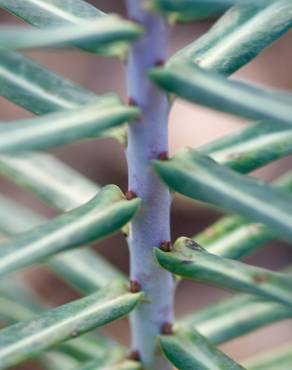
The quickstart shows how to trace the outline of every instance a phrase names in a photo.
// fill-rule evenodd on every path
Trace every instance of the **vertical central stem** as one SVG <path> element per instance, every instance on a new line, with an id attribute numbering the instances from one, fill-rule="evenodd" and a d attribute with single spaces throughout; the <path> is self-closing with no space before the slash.
<path id="1" fill-rule="evenodd" d="M 142 209 L 138 216 L 132 222 L 129 242 L 131 265 L 131 279 L 139 284 L 145 293 L 145 300 L 132 315 L 131 320 L 132 340 L 133 350 L 138 351 L 145 369 L 150 370 L 166 370 L 171 368 L 158 350 L 157 337 L 163 328 L 173 321 L 173 281 L 170 274 L 158 266 L 153 257 L 152 250 L 163 242 L 170 240 L 170 195 L 168 189 L 163 185 L 152 171 L 151 166 L 151 161 L 158 158 L 162 153 L 168 153 L 168 122 L 169 106 L 166 95 L 157 90 L 147 76 L 147 71 L 165 60 L 168 41 L 168 30 L 163 18 L 157 15 L 151 14 L 143 9 L 142 0 L 127 0 L 129 17 L 140 24 L 145 31 L 144 37 L 133 45 L 129 55 L 128 68 L 128 91 L 130 101 L 141 109 L 143 117 L 137 122 L 130 125 L 129 131 L 127 155 L 129 170 L 129 189 L 139 196 L 142 200 Z"/>

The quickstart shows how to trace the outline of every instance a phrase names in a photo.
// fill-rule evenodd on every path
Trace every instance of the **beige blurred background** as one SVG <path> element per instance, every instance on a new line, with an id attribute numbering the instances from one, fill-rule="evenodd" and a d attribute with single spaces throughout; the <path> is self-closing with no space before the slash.
<path id="1" fill-rule="evenodd" d="M 72 49 L 64 51 L 39 51 L 28 54 L 51 69 L 99 94 L 112 91 L 119 93 L 122 98 L 126 100 L 124 68 L 120 62 L 95 56 Z M 178 100 L 174 105 L 171 113 L 169 142 L 172 153 L 185 146 L 194 148 L 235 130 L 246 123 L 236 118 L 192 105 Z M 110 140 L 77 144 L 53 151 L 57 156 L 86 176 L 102 185 L 114 182 L 126 191 L 127 185 L 127 175 L 126 164 L 123 152 L 117 143 Z M 291 32 L 262 54 L 253 62 L 237 73 L 234 77 L 265 84 L 271 87 L 289 90 L 292 86 L 292 51 L 291 47 L 292 35 Z M 292 339 L 292 321 L 285 321 L 224 345 L 223 349 L 235 359 L 240 360 Z M 173 236 L 174 241 L 178 236 L 190 236 L 201 230 L 211 222 L 217 219 L 220 215 L 210 209 L 203 208 L 199 205 L 182 197 L 176 196 L 173 203 L 172 214 Z M 32 285 L 38 294 L 50 306 L 62 304 L 78 297 L 77 293 L 70 289 L 55 277 L 44 267 L 37 267 L 25 273 L 25 277 Z M 176 298 L 176 314 L 179 316 L 210 305 L 230 294 L 221 290 L 185 281 L 179 287 Z M 276 242 L 248 259 L 249 263 L 276 269 L 280 268 L 292 262 L 292 252 L 285 243 Z M 128 271 L 128 252 L 124 238 L 119 235 L 101 243 L 95 248 L 124 271 Z M 177 26 L 173 29 L 170 50 L 170 54 L 197 38 L 209 29 L 213 22 L 209 21 L 195 24 Z M 48 216 L 57 214 L 34 197 L 0 178 L 0 192 L 16 199 L 20 202 Z M 286 158 L 258 171 L 255 175 L 269 181 L 292 167 L 291 158 Z M 0 98 L 0 117 L 1 121 L 29 117 L 30 114 Z M 123 0 L 93 0 L 90 2 L 105 11 L 124 14 Z M 127 343 L 129 336 L 127 323 L 123 321 L 103 329 L 106 333 L 118 337 L 123 343 Z M 0 18 L 1 24 L 18 22 L 15 18 L 0 9 Z M 34 363 L 30 363 L 25 367 L 16 367 L 35 370 L 39 367 Z"/>

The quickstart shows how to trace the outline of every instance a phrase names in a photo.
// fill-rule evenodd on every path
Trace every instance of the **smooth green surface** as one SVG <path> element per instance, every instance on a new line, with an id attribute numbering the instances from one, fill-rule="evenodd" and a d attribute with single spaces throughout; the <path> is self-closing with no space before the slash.
<path id="1" fill-rule="evenodd" d="M 166 68 L 155 69 L 150 72 L 151 79 L 162 88 L 171 93 L 188 101 L 223 112 L 228 113 L 251 120 L 267 119 L 274 120 L 276 125 L 278 123 L 292 125 L 292 108 L 291 104 L 292 100 L 292 96 L 278 92 L 264 89 L 254 85 L 227 79 L 226 77 L 214 72 L 205 70 L 189 62 L 183 65 Z"/>
<path id="2" fill-rule="evenodd" d="M 1 324 L 10 325 L 18 321 L 28 320 L 32 318 L 34 314 L 39 313 L 43 306 L 39 301 L 39 298 L 24 279 L 21 275 L 16 277 L 12 277 L 1 279 L 0 284 L 0 320 Z"/>
<path id="3" fill-rule="evenodd" d="M 155 170 L 168 186 L 179 193 L 194 199 L 214 205 L 233 213 L 239 214 L 251 221 L 262 223 L 269 227 L 278 236 L 283 239 L 292 240 L 292 196 L 279 189 L 275 188 L 260 181 L 237 173 L 225 167 L 218 164 L 214 161 L 198 152 L 189 149 L 185 149 L 177 153 L 173 159 L 166 161 L 154 161 Z"/>
<path id="4" fill-rule="evenodd" d="M 107 284 L 114 279 L 124 279 L 123 273 L 117 269 L 101 256 L 97 252 L 93 251 L 88 248 L 83 248 L 59 254 L 49 259 L 47 263 L 50 269 L 69 284 L 83 293 L 88 294 L 94 292 L 99 288 Z M 35 227 L 46 222 L 45 218 L 16 203 L 11 199 L 0 197 L 0 229 L 1 233 L 10 236 L 30 230 Z M 94 196 L 98 190 L 96 190 L 85 202 Z M 15 295 L 19 298 L 19 292 Z"/>
<path id="5" fill-rule="evenodd" d="M 102 96 L 98 96 L 73 82 L 64 78 L 34 61 L 15 52 L 0 53 L 0 95 L 17 105 L 35 114 L 40 115 L 65 109 L 70 109 L 75 108 L 81 105 L 97 102 L 109 104 L 120 103 L 119 98 L 114 94 L 110 94 Z M 106 132 L 106 136 L 115 138 L 125 145 L 126 133 L 125 128 L 116 128 Z"/>
<path id="6" fill-rule="evenodd" d="M 266 227 L 261 224 L 251 223 L 245 219 L 239 216 L 226 216 L 210 226 L 201 233 L 192 237 L 192 239 L 196 241 L 211 253 L 224 257 L 235 259 L 241 259 L 246 257 L 253 253 L 271 241 L 275 238 L 274 234 Z M 214 233 L 214 239 L 212 236 L 212 241 L 205 241 L 205 237 L 207 234 L 211 235 Z M 216 238 L 215 234 L 222 234 Z"/>
<path id="7" fill-rule="evenodd" d="M 44 353 L 39 361 L 46 370 L 56 370 L 73 369 L 78 368 L 79 364 L 81 363 L 77 360 L 62 353 L 55 351 L 49 351 L 48 353 Z"/>
<path id="8" fill-rule="evenodd" d="M 77 207 L 87 202 L 96 195 L 100 188 L 88 179 L 84 177 L 76 171 L 48 154 L 22 153 L 18 155 L 8 156 L 0 156 L 0 173 L 11 181 L 31 192 L 50 205 L 61 211 L 66 211 Z M 89 249 L 82 248 L 82 249 L 66 252 L 54 257 L 48 261 L 50 268 L 69 284 L 86 294 L 94 292 L 97 288 L 107 283 L 114 278 L 123 278 L 122 274 L 99 255 Z M 0 230 L 6 234 L 11 235 L 28 230 L 37 225 L 45 222 L 45 219 L 20 206 L 11 200 L 0 197 Z"/>
<path id="9" fill-rule="evenodd" d="M 255 170 L 281 158 L 292 154 L 292 126 L 270 121 L 266 121 L 248 125 L 230 134 L 203 146 L 199 147 L 199 151 L 211 157 L 216 161 L 242 173 L 247 173 Z"/>
<path id="10" fill-rule="evenodd" d="M 192 240 L 185 238 L 181 238 L 176 241 L 172 252 L 164 252 L 159 249 L 155 249 L 155 256 L 162 267 L 171 272 L 182 277 L 187 278 L 228 289 L 253 294 L 262 298 L 284 304 L 290 308 L 292 307 L 292 295 L 291 290 L 292 276 L 284 273 L 270 271 L 266 269 L 253 266 L 237 261 L 216 256 L 206 251 Z"/>
<path id="11" fill-rule="evenodd" d="M 25 207 L 19 203 L 7 196 L 0 195 L 0 236 L 10 236 L 28 230 L 37 226 L 45 222 L 45 218 L 37 214 L 30 209 Z"/>
<path id="12" fill-rule="evenodd" d="M 126 279 L 124 273 L 122 272 L 108 261 L 96 252 L 88 248 L 84 248 L 59 254 L 51 258 L 46 262 L 52 271 L 68 284 L 79 291 L 84 294 L 88 294 L 93 292 L 97 289 L 102 287 L 114 279 L 118 278 L 122 280 Z"/>
<path id="13" fill-rule="evenodd" d="M 6 155 L 0 155 L 0 174 L 12 182 L 24 189 L 31 192 L 47 204 L 60 211 L 66 211 L 78 207 L 91 199 L 99 190 L 99 186 L 89 179 L 84 176 L 80 173 L 51 155 L 44 153 L 27 152 L 23 153 Z M 70 186 L 70 191 L 67 190 Z"/>
<path id="14" fill-rule="evenodd" d="M 178 331 L 175 335 L 167 336 L 160 336 L 160 343 L 163 351 L 166 356 L 177 369 L 182 370 L 192 370 L 196 369 L 201 370 L 239 370 L 244 368 L 237 364 L 209 342 L 197 332 L 193 331 L 186 331 L 182 332 Z"/>
<path id="15" fill-rule="evenodd" d="M 248 222 L 239 216 L 225 216 L 220 219 L 210 226 L 198 234 L 196 236 L 197 242 L 204 247 L 214 242 L 227 234 L 231 233 L 235 230 L 246 222 Z M 292 192 L 292 172 L 290 171 L 277 178 L 271 185 L 278 187 L 287 192 L 290 193 Z"/>
<path id="16" fill-rule="evenodd" d="M 18 235 L 10 240 L 1 243 L 0 254 L 0 276 L 31 265 L 37 262 L 41 262 L 56 254 L 103 238 L 117 231 L 123 226 L 130 221 L 139 208 L 140 202 L 137 198 L 128 202 L 118 187 L 113 184 L 104 188 L 89 202 L 48 222 L 33 229 Z"/>
<path id="17" fill-rule="evenodd" d="M 257 55 L 291 29 L 292 23 L 292 4 L 290 0 L 264 0 L 248 2 L 243 1 L 225 14 L 210 30 L 200 38 L 181 50 L 172 57 L 168 64 L 183 64 L 188 60 L 193 62 L 204 68 L 228 75 L 233 73 L 254 59 Z"/>
<path id="18" fill-rule="evenodd" d="M 32 150 L 47 150 L 56 147 L 77 142 L 83 139 L 96 138 L 101 137 L 101 134 L 113 127 L 121 125 L 128 121 L 131 121 L 139 116 L 139 110 L 121 105 L 115 105 L 103 103 L 90 104 L 91 105 L 49 114 L 41 117 L 19 121 L 12 123 L 2 123 L 0 126 L 0 153 L 3 154 Z"/>
<path id="19" fill-rule="evenodd" d="M 95 361 L 87 364 L 77 369 L 80 370 L 142 370 L 141 364 L 140 363 L 128 360 L 126 360 L 119 363 L 112 365 L 101 365 L 99 361 L 97 362 Z"/>
<path id="20" fill-rule="evenodd" d="M 167 14 L 171 21 L 182 21 L 184 22 L 194 20 L 198 20 L 212 17 L 217 16 L 224 12 L 230 7 L 235 4 L 242 0 L 150 0 L 150 9 L 161 12 L 163 14 Z"/>
<path id="21" fill-rule="evenodd" d="M 260 354 L 256 357 L 244 362 L 249 370 L 290 370 L 292 367 L 292 348 L 290 343 L 289 345 L 281 348 L 273 348 L 265 354 Z"/>
<path id="22" fill-rule="evenodd" d="M 78 0 L 12 0 L 0 0 L 0 6 L 15 15 L 27 22 L 39 28 L 52 27 L 71 24 L 78 25 L 86 20 L 96 20 L 101 17 L 106 17 L 106 14 L 93 6 L 86 1 Z M 102 53 L 109 56 L 116 55 L 121 51 L 121 46 L 119 44 L 102 48 L 98 47 L 95 43 L 82 42 L 75 45 L 86 51 L 93 52 Z"/>
<path id="23" fill-rule="evenodd" d="M 0 51 L 3 52 L 7 51 L 49 47 L 83 43 L 90 43 L 94 44 L 95 52 L 101 54 L 105 54 L 103 48 L 109 45 L 119 45 L 116 49 L 116 56 L 122 56 L 127 50 L 127 43 L 134 41 L 142 34 L 141 29 L 136 25 L 117 16 L 110 16 L 106 17 L 102 17 L 92 20 L 84 20 L 76 25 L 62 25 L 38 29 L 32 29 L 28 27 L 17 26 L 13 27 L 2 27 L 0 35 Z M 126 42 L 126 45 L 121 44 Z"/>
<path id="24" fill-rule="evenodd" d="M 118 102 L 117 95 L 112 95 L 100 97 L 76 84 L 49 70 L 40 64 L 16 52 L 0 53 L 0 95 L 29 111 L 35 114 L 40 115 L 64 109 L 71 109 L 81 105 L 100 101 Z"/>
<path id="25" fill-rule="evenodd" d="M 89 361 L 89 360 L 105 364 L 109 363 L 109 356 L 112 362 L 120 361 L 125 355 L 126 351 L 119 343 L 113 341 L 104 335 L 95 332 L 93 333 L 88 333 L 77 338 L 64 342 L 55 349 L 67 355 L 76 358 L 81 362 Z"/>
<path id="26" fill-rule="evenodd" d="M 5 323 L 18 322 L 16 321 L 26 320 L 31 318 L 31 310 L 28 308 L 23 306 L 23 305 L 4 296 L 0 293 L 0 320 L 1 324 Z"/>
<path id="27" fill-rule="evenodd" d="M 216 221 L 212 224 L 204 229 L 200 232 L 192 237 L 196 242 L 206 249 L 211 245 L 222 239 L 226 236 L 227 237 L 235 232 L 242 227 L 244 227 L 247 223 L 250 224 L 248 221 L 240 216 L 234 215 L 223 216 Z M 215 251 L 214 254 L 218 254 Z M 256 225 L 255 223 L 251 225 Z"/>
<path id="28" fill-rule="evenodd" d="M 127 288 L 124 284 L 116 283 L 101 290 L 97 293 L 82 299 L 65 305 L 42 314 L 31 321 L 16 324 L 0 331 L 0 369 L 20 363 L 29 358 L 35 356 L 44 350 L 68 339 L 81 335 L 86 332 L 120 318 L 130 312 L 141 299 L 143 295 L 140 293 L 136 294 L 128 293 Z"/>
<path id="29" fill-rule="evenodd" d="M 0 94 L 16 104 L 36 114 L 40 115 L 64 109 L 71 109 L 83 104 L 99 102 L 105 104 L 119 104 L 119 98 L 113 94 L 100 97 L 51 71 L 18 53 L 10 52 L 0 55 Z M 46 201 L 61 210 L 66 210 L 77 207 L 92 198 L 98 190 L 97 186 L 75 171 L 53 157 L 43 154 L 22 153 L 21 155 L 1 156 L 1 173 L 12 180 L 17 182 L 17 184 L 31 190 Z M 102 269 L 101 264 L 90 250 L 81 250 L 68 253 L 68 257 L 60 255 L 54 266 L 54 270 L 66 275 L 80 289 L 88 293 L 94 291 L 98 285 L 108 279 L 113 273 L 107 274 L 106 266 Z M 119 140 L 124 143 L 125 139 L 125 129 L 111 130 L 111 134 Z M 68 192 L 68 184 L 70 184 L 70 192 Z M 101 278 L 104 273 L 104 279 Z"/>
<path id="30" fill-rule="evenodd" d="M 74 24 L 81 22 L 85 19 L 97 19 L 100 17 L 104 17 L 107 15 L 86 1 L 80 0 L 61 0 L 0 0 L 0 7 L 5 9 L 13 14 L 34 25 L 40 27 L 57 26 L 61 24 L 73 23 Z"/>
<path id="31" fill-rule="evenodd" d="M 6 326 L 14 324 L 19 321 L 29 320 L 41 313 L 44 309 L 48 309 L 39 299 L 29 287 L 27 283 L 23 281 L 22 277 L 16 278 L 9 277 L 9 279 L 1 279 L 0 290 L 0 322 Z M 61 365 L 63 361 L 58 357 L 65 357 L 66 360 L 73 359 L 81 361 L 86 361 L 93 358 L 97 360 L 105 362 L 109 354 L 113 360 L 119 360 L 124 354 L 123 348 L 119 345 L 106 337 L 96 333 L 92 333 L 67 341 L 54 349 L 54 354 L 47 352 L 44 358 L 46 365 L 53 361 L 55 366 Z"/>
<path id="32" fill-rule="evenodd" d="M 93 334 L 87 334 L 81 337 L 74 339 L 72 339 L 58 346 L 54 350 L 54 363 L 60 365 L 57 357 L 62 355 L 68 359 L 74 359 L 77 361 L 87 361 L 93 358 L 101 363 L 106 362 L 109 355 L 115 360 L 119 360 L 123 355 L 123 348 L 105 337 L 95 333 Z M 0 290 L 0 318 L 1 324 L 6 323 L 6 325 L 11 325 L 17 322 L 32 319 L 44 309 L 44 307 L 40 306 L 33 310 L 25 304 L 18 301 L 19 297 L 14 297 L 14 300 L 4 294 Z M 46 363 L 50 363 L 51 353 L 47 352 L 45 354 Z"/>
<path id="33" fill-rule="evenodd" d="M 239 259 L 246 257 L 273 240 L 275 236 L 271 230 L 261 224 L 257 224 L 251 223 L 240 216 L 225 216 L 214 223 L 198 234 L 194 235 L 192 239 L 205 248 L 209 252 L 226 258 Z M 292 174 L 289 172 L 276 180 L 273 185 L 292 194 Z"/>
<path id="34" fill-rule="evenodd" d="M 292 313 L 291 309 L 277 303 L 264 301 L 253 296 L 241 294 L 214 304 L 177 321 L 177 326 L 191 330 L 196 330 L 203 335 L 210 341 L 216 345 L 221 344 L 255 331 L 261 328 L 292 317 Z"/>

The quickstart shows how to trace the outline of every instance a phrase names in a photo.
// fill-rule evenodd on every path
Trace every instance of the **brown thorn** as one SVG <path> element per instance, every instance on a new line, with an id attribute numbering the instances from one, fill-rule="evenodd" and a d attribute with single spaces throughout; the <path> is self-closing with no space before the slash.
<path id="1" fill-rule="evenodd" d="M 132 280 L 130 280 L 130 292 L 133 293 L 137 293 L 141 292 L 141 286 L 138 281 Z"/>
<path id="2" fill-rule="evenodd" d="M 172 246 L 170 241 L 162 241 L 160 244 L 159 248 L 163 251 L 166 252 L 170 252 L 172 250 Z"/>
<path id="3" fill-rule="evenodd" d="M 161 334 L 166 335 L 172 335 L 173 333 L 173 325 L 170 323 L 167 322 L 165 323 L 161 326 Z"/>
<path id="4" fill-rule="evenodd" d="M 128 97 L 128 101 L 127 102 L 128 106 L 134 106 L 134 107 L 138 106 L 138 104 L 135 100 L 134 98 L 130 97 Z"/>
<path id="5" fill-rule="evenodd" d="M 268 282 L 269 280 L 270 279 L 266 276 L 262 274 L 263 275 L 259 274 L 257 274 L 252 277 L 252 278 L 254 282 L 259 284 Z"/>
<path id="6" fill-rule="evenodd" d="M 154 67 L 161 67 L 165 65 L 165 61 L 161 59 L 160 59 L 156 61 L 155 61 L 154 65 L 156 66 Z"/>
<path id="7" fill-rule="evenodd" d="M 134 199 L 138 197 L 137 196 L 136 193 L 130 190 L 126 192 L 125 196 L 128 201 L 129 199 L 129 201 Z"/>
<path id="8" fill-rule="evenodd" d="M 133 350 L 133 352 L 132 350 L 128 356 L 128 359 L 134 361 L 139 362 L 141 361 L 141 357 L 139 351 L 135 350 Z"/>
<path id="9" fill-rule="evenodd" d="M 165 161 L 169 160 L 169 158 L 168 151 L 167 153 L 166 151 L 161 153 L 160 153 L 158 157 L 160 159 L 158 160 Z"/>

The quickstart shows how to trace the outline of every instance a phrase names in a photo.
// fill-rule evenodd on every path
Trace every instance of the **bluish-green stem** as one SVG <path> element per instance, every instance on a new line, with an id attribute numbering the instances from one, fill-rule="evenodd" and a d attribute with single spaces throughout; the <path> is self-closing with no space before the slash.
<path id="1" fill-rule="evenodd" d="M 129 189 L 139 196 L 142 200 L 142 209 L 131 225 L 129 241 L 131 272 L 131 279 L 139 284 L 145 293 L 145 299 L 131 316 L 132 346 L 134 351 L 138 351 L 145 370 L 166 370 L 171 369 L 157 347 L 157 335 L 173 321 L 173 296 L 174 284 L 170 274 L 158 266 L 153 257 L 152 252 L 153 247 L 159 246 L 162 242 L 170 240 L 170 208 L 171 198 L 168 190 L 159 180 L 151 168 L 151 161 L 158 158 L 168 151 L 168 124 L 169 104 L 166 96 L 155 88 L 147 76 L 147 71 L 165 60 L 168 41 L 168 29 L 163 18 L 157 15 L 148 13 L 143 7 L 143 0 L 127 0 L 128 13 L 130 18 L 140 24 L 145 30 L 144 37 L 134 44 L 129 54 L 128 65 L 128 91 L 130 102 L 138 106 L 142 112 L 141 119 L 130 126 L 129 130 L 127 154 L 129 173 Z"/>

